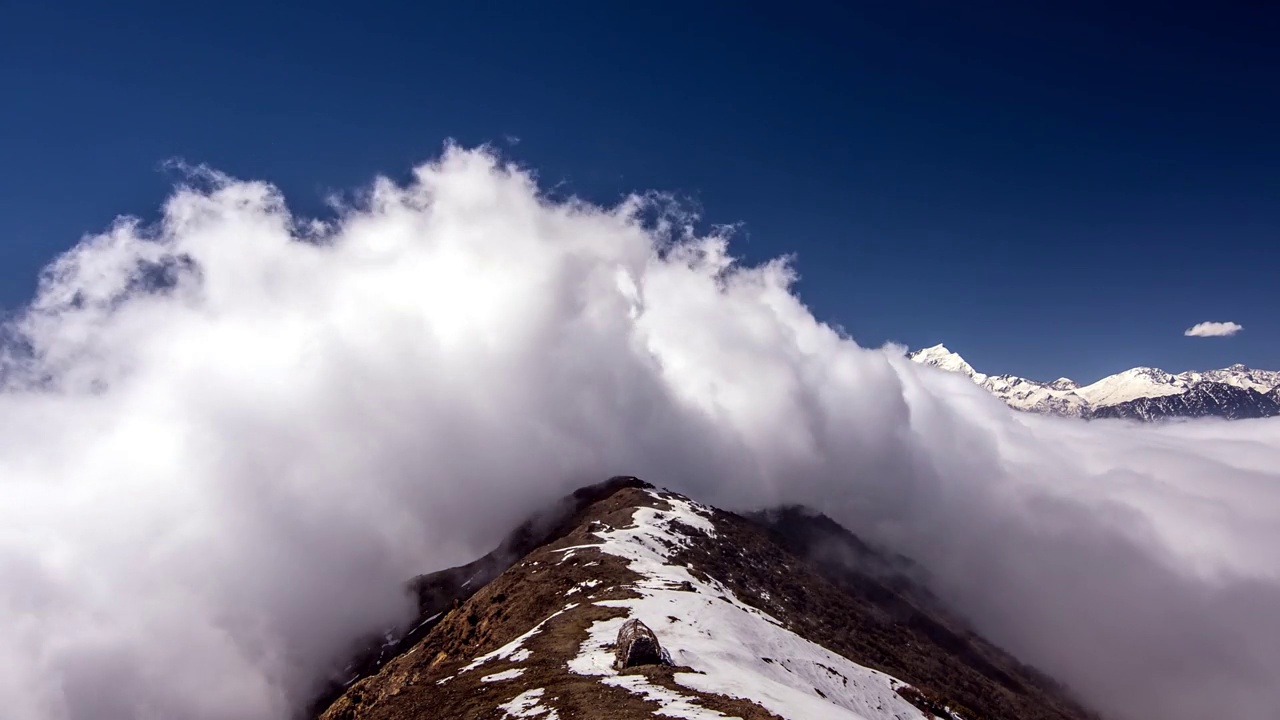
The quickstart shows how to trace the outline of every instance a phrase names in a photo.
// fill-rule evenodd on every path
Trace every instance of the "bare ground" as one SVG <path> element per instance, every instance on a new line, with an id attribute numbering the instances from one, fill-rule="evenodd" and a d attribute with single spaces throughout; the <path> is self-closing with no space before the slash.
<path id="1" fill-rule="evenodd" d="M 622 559 L 587 547 L 565 554 L 558 549 L 599 543 L 592 531 L 630 526 L 637 506 L 668 507 L 632 478 L 619 478 L 585 490 L 550 515 L 524 525 L 495 552 L 470 565 L 416 579 L 424 615 L 442 614 L 399 644 L 392 659 L 365 666 L 365 676 L 341 693 L 320 716 L 323 720 L 489 719 L 507 717 L 498 707 L 528 690 L 543 688 L 539 707 L 555 708 L 561 720 L 627 720 L 651 717 L 661 706 L 625 689 L 604 684 L 601 678 L 570 673 L 566 663 L 577 655 L 592 623 L 625 614 L 625 610 L 595 606 L 595 601 L 635 596 L 629 586 L 639 579 Z M 729 586 L 740 599 L 782 620 L 792 631 L 858 663 L 889 673 L 912 685 L 902 695 L 930 713 L 947 705 L 970 720 L 1082 720 L 1092 717 L 1041 676 L 923 602 L 898 578 L 887 581 L 846 566 L 801 559 L 783 546 L 804 551 L 804 545 L 775 526 L 716 511 L 716 541 L 706 539 L 672 558 Z M 697 692 L 676 684 L 674 674 L 694 669 L 650 666 L 629 669 L 706 707 L 743 720 L 775 720 L 776 716 L 746 700 Z M 522 643 L 531 656 L 518 662 L 498 659 L 466 672 L 462 669 L 475 658 L 504 646 L 545 621 L 540 631 Z M 481 681 L 487 675 L 523 668 L 519 677 L 492 682 Z M 488 576 L 481 587 L 463 586 L 465 577 Z M 642 618 L 662 637 L 663 618 Z M 588 590 L 570 591 L 589 579 L 599 583 Z"/>

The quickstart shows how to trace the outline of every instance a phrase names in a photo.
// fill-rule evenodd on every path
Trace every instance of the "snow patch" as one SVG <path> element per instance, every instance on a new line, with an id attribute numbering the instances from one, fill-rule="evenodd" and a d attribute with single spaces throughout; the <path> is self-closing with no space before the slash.
<path id="1" fill-rule="evenodd" d="M 540 632 L 543 626 L 549 621 L 567 611 L 577 607 L 576 603 L 567 606 L 541 621 L 535 627 L 498 649 L 479 657 L 457 672 L 460 674 L 465 673 L 493 660 L 506 659 L 513 657 L 521 648 L 524 642 Z"/>
<path id="2" fill-rule="evenodd" d="M 532 718 L 544 716 L 543 720 L 559 720 L 558 710 L 541 706 L 540 701 L 545 691 L 541 688 L 536 688 L 521 693 L 508 702 L 497 706 L 498 709 L 502 710 L 507 718 Z"/>
<path id="3" fill-rule="evenodd" d="M 633 675 L 620 675 L 607 678 L 601 681 L 605 684 L 626 689 L 635 694 L 641 695 L 647 700 L 659 703 L 660 709 L 654 711 L 653 715 L 691 720 L 709 720 L 731 718 L 731 720 L 742 720 L 735 716 L 727 716 L 719 712 L 696 705 L 692 699 L 663 687 L 652 684 L 643 676 Z"/>
<path id="4" fill-rule="evenodd" d="M 571 546 L 568 547 L 551 550 L 552 553 L 568 553 L 572 554 L 572 552 L 582 549 L 597 549 L 601 546 L 597 544 L 585 544 L 581 545 Z"/>
<path id="5" fill-rule="evenodd" d="M 525 668 L 515 668 L 504 671 L 484 676 L 480 680 L 485 683 L 505 681 L 518 678 L 525 672 Z"/>
<path id="6" fill-rule="evenodd" d="M 440 617 L 444 613 L 436 613 L 427 618 L 412 628 L 406 635 L 412 634 L 415 631 L 427 624 Z"/>
<path id="7" fill-rule="evenodd" d="M 566 596 L 574 594 L 580 591 L 591 589 L 600 585 L 600 581 L 596 579 L 590 579 L 577 584 L 565 593 Z"/>

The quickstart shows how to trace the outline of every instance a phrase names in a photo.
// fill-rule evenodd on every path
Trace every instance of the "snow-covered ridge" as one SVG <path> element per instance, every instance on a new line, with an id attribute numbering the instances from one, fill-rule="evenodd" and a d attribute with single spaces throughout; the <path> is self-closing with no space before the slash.
<path id="1" fill-rule="evenodd" d="M 1075 416 L 1086 415 L 1096 410 L 1140 399 L 1184 394 L 1203 383 L 1218 383 L 1266 394 L 1280 387 L 1280 371 L 1257 370 L 1240 364 L 1217 370 L 1194 371 L 1172 374 L 1158 368 L 1137 367 L 1109 376 L 1089 385 L 1081 386 L 1066 377 L 1046 383 L 1010 375 L 991 376 L 978 372 L 958 354 L 941 344 L 913 352 L 909 356 L 913 361 L 964 375 L 1013 407 L 1020 410 Z"/>
<path id="2" fill-rule="evenodd" d="M 1042 383 L 1011 375 L 991 376 L 978 372 L 958 354 L 940 344 L 911 353 L 910 358 L 916 362 L 963 375 L 1017 409 L 1031 411 L 1077 416 L 1082 415 L 1091 404 L 1080 394 L 1078 386 L 1068 378 L 1060 378 L 1051 383 Z"/>
<path id="3" fill-rule="evenodd" d="M 624 621 L 633 617 L 652 623 L 678 665 L 692 668 L 696 672 L 675 674 L 675 682 L 692 690 L 750 700 L 788 720 L 900 720 L 927 717 L 895 691 L 903 682 L 853 662 L 789 631 L 778 619 L 739 600 L 730 589 L 713 579 L 701 580 L 689 568 L 671 562 L 672 550 L 717 537 L 710 509 L 668 493 L 650 493 L 671 506 L 670 511 L 639 507 L 634 514 L 634 526 L 595 533 L 603 541 L 598 550 L 628 560 L 630 569 L 643 577 L 633 588 L 641 598 L 597 601 L 598 605 L 627 609 L 627 616 L 596 622 L 568 669 L 582 675 L 600 676 L 603 683 L 628 689 L 664 706 L 657 715 L 701 720 L 726 717 L 697 704 L 695 700 L 647 681 L 643 676 L 617 674 L 610 647 Z"/>
<path id="4" fill-rule="evenodd" d="M 1080 720 L 1091 716 L 977 636 L 964 637 L 949 618 L 914 606 L 909 582 L 890 598 L 890 585 L 876 582 L 894 562 L 830 520 L 794 508 L 775 517 L 740 516 L 709 507 L 626 475 L 573 492 L 573 514 L 542 543 L 511 563 L 472 592 L 464 586 L 483 562 L 450 568 L 419 582 L 431 592 L 426 634 L 350 684 L 323 711 L 322 718 L 486 717 L 548 720 L 608 717 L 742 720 L 759 716 L 762 708 L 781 720 L 820 718 L 851 720 L 999 719 Z M 854 553 L 857 564 L 800 561 L 821 546 Z M 1020 692 L 1007 694 L 989 676 L 991 666 L 1018 680 Z M 525 537 L 528 525 L 521 524 L 512 536 Z M 815 522 L 823 525 L 817 534 L 806 533 Z M 437 606 L 451 607 L 440 620 Z"/>

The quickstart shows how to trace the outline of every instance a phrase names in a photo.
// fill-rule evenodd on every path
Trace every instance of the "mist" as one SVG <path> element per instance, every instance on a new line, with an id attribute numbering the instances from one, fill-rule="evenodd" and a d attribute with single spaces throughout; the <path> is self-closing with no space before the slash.
<path id="1" fill-rule="evenodd" d="M 6 323 L 0 398 L 0 697 L 6 717 L 35 720 L 276 720 L 296 712 L 359 635 L 411 617 L 403 580 L 486 553 L 525 514 L 580 485 L 627 473 L 733 510 L 802 503 L 921 563 L 938 593 L 986 635 L 1053 676 L 1111 719 L 1257 718 L 1280 705 L 1280 420 L 1138 424 L 1019 415 L 962 377 L 911 363 L 897 345 L 871 349 L 814 318 L 794 292 L 797 265 L 784 258 L 752 267 L 735 262 L 729 230 L 699 235 L 682 207 L 663 195 L 637 195 L 609 208 L 547 195 L 529 170 L 509 164 L 490 150 L 449 147 L 402 184 L 383 179 L 335 204 L 331 220 L 295 217 L 274 187 L 198 168 L 167 200 L 155 225 L 127 218 L 81 242 L 46 268 L 31 304 Z"/>

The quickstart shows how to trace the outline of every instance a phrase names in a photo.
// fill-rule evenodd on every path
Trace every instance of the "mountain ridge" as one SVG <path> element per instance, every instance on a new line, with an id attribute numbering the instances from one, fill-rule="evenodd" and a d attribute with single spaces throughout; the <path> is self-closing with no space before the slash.
<path id="1" fill-rule="evenodd" d="M 753 519 L 707 506 L 638 480 L 614 478 L 604 491 L 586 493 L 594 502 L 576 506 L 568 533 L 556 532 L 479 588 L 460 588 L 446 610 L 418 620 L 431 626 L 377 667 L 367 669 L 315 713 L 324 720 L 406 720 L 420 717 L 627 720 L 660 716 L 754 720 L 901 720 L 943 717 L 952 720 L 1086 720 L 1094 717 L 1045 679 L 940 611 L 925 608 L 927 595 L 901 592 L 910 575 L 909 561 L 880 553 L 822 515 L 786 510 Z M 614 666 L 614 642 L 623 623 L 638 619 L 650 627 L 672 662 L 623 669 Z M 824 562 L 807 558 L 819 545 L 831 551 Z M 858 557 L 853 565 L 831 559 Z M 415 586 L 433 582 L 425 575 Z"/>
<path id="2" fill-rule="evenodd" d="M 1025 411 L 1084 418 L 1123 418 L 1149 421 L 1187 417 L 1220 417 L 1228 420 L 1280 416 L 1280 371 L 1259 370 L 1238 363 L 1222 369 L 1171 373 L 1155 367 L 1141 366 L 1119 372 L 1083 386 L 1065 377 L 1047 383 L 1009 375 L 988 375 L 977 371 L 959 355 L 941 344 L 908 353 L 912 361 L 965 376 L 1013 408 Z"/>

